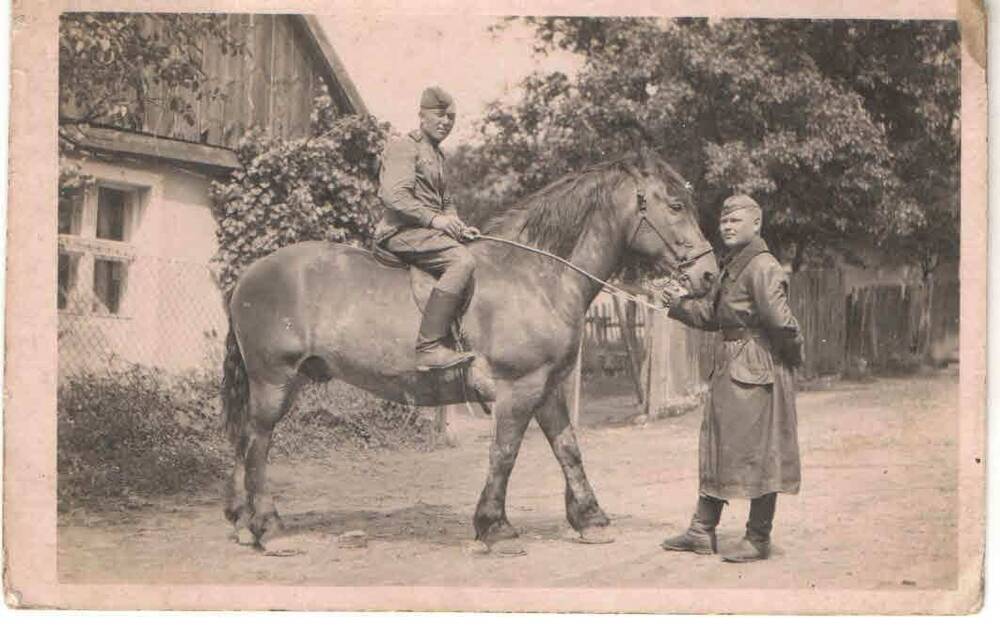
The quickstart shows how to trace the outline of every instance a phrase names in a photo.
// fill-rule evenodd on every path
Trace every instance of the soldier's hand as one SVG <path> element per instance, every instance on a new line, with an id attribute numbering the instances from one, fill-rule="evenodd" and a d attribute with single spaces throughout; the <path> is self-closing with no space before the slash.
<path id="1" fill-rule="evenodd" d="M 688 291 L 678 282 L 672 279 L 665 282 L 661 292 L 661 298 L 667 308 L 674 306 L 682 298 L 688 295 Z"/>
<path id="2" fill-rule="evenodd" d="M 442 231 L 457 240 L 461 240 L 463 233 L 469 228 L 457 216 L 449 215 L 436 215 L 432 221 L 431 227 Z"/>

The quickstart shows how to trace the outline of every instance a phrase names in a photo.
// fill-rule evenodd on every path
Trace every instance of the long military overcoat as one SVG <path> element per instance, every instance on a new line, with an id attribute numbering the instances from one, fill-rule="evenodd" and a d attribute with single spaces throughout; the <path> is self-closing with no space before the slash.
<path id="1" fill-rule="evenodd" d="M 794 366 L 801 362 L 801 337 L 798 323 L 788 306 L 788 277 L 760 237 L 756 238 L 730 256 L 712 290 L 703 298 L 683 298 L 669 310 L 670 317 L 697 328 L 720 331 L 716 345 L 699 444 L 700 493 L 721 499 L 758 497 L 773 492 L 797 493 L 800 486 L 800 461 L 797 436 Z"/>

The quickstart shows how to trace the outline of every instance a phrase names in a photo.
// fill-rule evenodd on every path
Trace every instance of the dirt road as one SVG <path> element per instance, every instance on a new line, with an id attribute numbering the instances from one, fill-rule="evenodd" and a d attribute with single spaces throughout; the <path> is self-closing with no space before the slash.
<path id="1" fill-rule="evenodd" d="M 508 514 L 526 539 L 528 555 L 514 558 L 470 556 L 462 548 L 471 539 L 471 517 L 486 471 L 490 423 L 483 418 L 454 421 L 457 447 L 428 453 L 337 454 L 326 462 L 276 462 L 272 468 L 279 508 L 290 533 L 283 545 L 302 552 L 288 557 L 266 556 L 231 542 L 216 495 L 161 501 L 124 512 L 67 514 L 60 517 L 58 556 L 61 582 L 198 583 L 264 582 L 325 585 L 643 586 L 904 589 L 953 588 L 956 578 L 957 371 L 904 379 L 886 379 L 868 384 L 837 384 L 828 390 L 805 392 L 799 396 L 800 439 L 803 462 L 803 491 L 797 496 L 779 496 L 772 560 L 752 565 L 727 565 L 712 557 L 662 552 L 657 545 L 664 535 L 686 526 L 696 495 L 696 445 L 700 411 L 639 426 L 585 426 L 579 434 L 587 470 L 602 505 L 614 521 L 619 539 L 611 545 L 587 546 L 566 541 L 562 476 L 538 427 L 530 429 L 509 487 Z M 720 529 L 721 545 L 739 541 L 748 504 L 737 500 L 726 509 Z M 349 530 L 364 530 L 370 538 L 366 549 L 340 549 L 335 537 Z"/>

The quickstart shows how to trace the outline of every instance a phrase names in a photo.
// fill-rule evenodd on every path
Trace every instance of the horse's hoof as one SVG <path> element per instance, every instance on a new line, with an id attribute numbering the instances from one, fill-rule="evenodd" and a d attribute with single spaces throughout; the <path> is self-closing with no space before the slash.
<path id="1" fill-rule="evenodd" d="M 236 542 L 241 545 L 247 546 L 254 545 L 256 541 L 255 537 L 248 527 L 241 527 L 235 531 L 233 536 Z"/>
<path id="2" fill-rule="evenodd" d="M 466 541 L 462 546 L 463 554 L 470 556 L 485 556 L 490 554 L 490 547 L 485 543 L 479 540 Z"/>
<path id="3" fill-rule="evenodd" d="M 615 542 L 615 537 L 609 526 L 593 526 L 584 528 L 579 532 L 579 536 L 573 539 L 577 542 L 583 544 L 609 544 Z"/>
<path id="4" fill-rule="evenodd" d="M 509 557 L 525 556 L 527 552 L 523 544 L 517 538 L 510 538 L 497 541 L 488 547 L 491 552 L 500 556 Z"/>
<path id="5" fill-rule="evenodd" d="M 257 519 L 252 519 L 249 524 L 249 529 L 253 534 L 257 543 L 263 545 L 276 538 L 282 536 L 284 529 L 283 523 L 277 513 L 272 513 Z"/>

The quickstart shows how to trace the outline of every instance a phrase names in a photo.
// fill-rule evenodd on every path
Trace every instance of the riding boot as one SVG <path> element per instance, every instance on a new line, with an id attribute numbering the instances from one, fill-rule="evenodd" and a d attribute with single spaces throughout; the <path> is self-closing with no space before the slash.
<path id="1" fill-rule="evenodd" d="M 695 513 L 688 529 L 682 534 L 665 539 L 661 544 L 662 549 L 669 551 L 690 551 L 698 554 L 709 555 L 717 552 L 717 546 L 715 529 L 720 520 L 723 506 L 725 501 L 712 497 L 700 495 Z"/>
<path id="2" fill-rule="evenodd" d="M 416 349 L 416 359 L 417 369 L 421 371 L 444 369 L 473 360 L 474 354 L 465 352 L 457 352 L 445 346 L 444 342 L 449 335 L 449 329 L 456 313 L 463 300 L 463 296 L 449 293 L 435 288 L 428 299 L 420 326 Z"/>
<path id="3" fill-rule="evenodd" d="M 740 563 L 751 562 L 767 559 L 770 553 L 770 538 L 776 506 L 776 493 L 770 493 L 752 500 L 745 535 L 737 547 L 723 555 L 723 561 Z"/>

